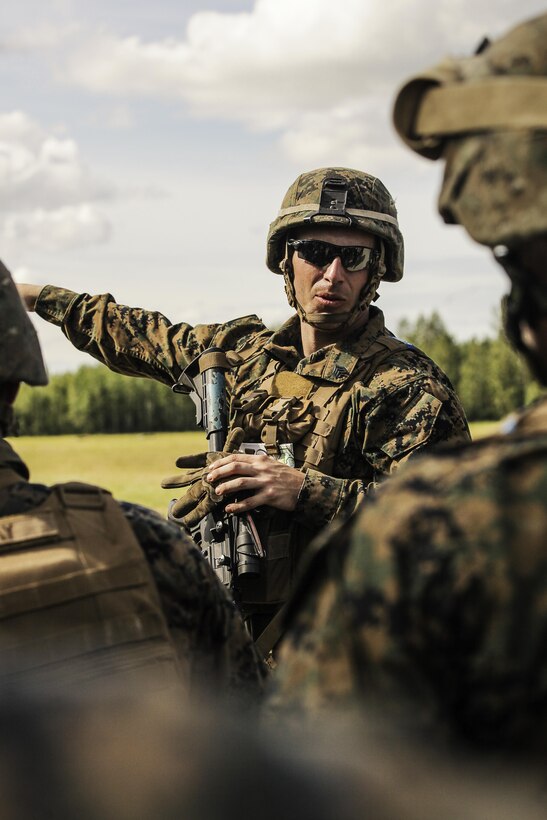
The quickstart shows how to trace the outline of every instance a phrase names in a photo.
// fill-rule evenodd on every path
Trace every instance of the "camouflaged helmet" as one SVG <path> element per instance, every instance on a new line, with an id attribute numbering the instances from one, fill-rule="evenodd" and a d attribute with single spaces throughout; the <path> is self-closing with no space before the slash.
<path id="1" fill-rule="evenodd" d="M 520 243 L 547 231 L 547 13 L 520 25 L 494 43 L 486 41 L 474 56 L 461 60 L 451 59 L 407 82 L 398 94 L 394 109 L 395 127 L 405 142 L 416 152 L 433 159 L 443 157 L 446 161 L 445 175 L 439 201 L 439 211 L 447 223 L 461 223 L 475 240 L 491 247 Z"/>
<path id="2" fill-rule="evenodd" d="M 323 168 L 301 174 L 289 188 L 283 200 L 280 211 L 270 226 L 267 241 L 267 266 L 273 273 L 282 274 L 281 264 L 286 254 L 286 240 L 292 230 L 313 225 L 323 225 L 358 228 L 377 236 L 384 241 L 386 270 L 382 278 L 389 281 L 397 281 L 402 278 L 404 261 L 404 244 L 397 220 L 397 212 L 393 198 L 380 180 L 373 176 L 360 171 L 344 168 Z"/>
<path id="3" fill-rule="evenodd" d="M 10 273 L 0 261 L 0 326 L 2 330 L 2 339 L 0 345 L 0 383 L 23 382 L 32 385 L 43 385 L 47 383 L 47 376 L 36 332 L 26 312 Z"/>
<path id="4" fill-rule="evenodd" d="M 533 329 L 541 318 L 547 318 L 547 287 L 514 259 L 518 250 L 547 235 L 547 13 L 516 27 L 494 43 L 484 42 L 474 56 L 466 59 L 445 61 L 435 68 L 409 81 L 398 94 L 394 109 L 394 125 L 406 143 L 416 152 L 433 159 L 441 157 L 447 162 L 439 202 L 439 211 L 447 223 L 460 223 L 475 240 L 492 248 L 510 278 L 511 290 L 503 305 L 504 325 L 508 337 L 525 356 L 532 371 L 546 385 L 547 375 L 543 354 L 523 336 L 523 323 Z"/>

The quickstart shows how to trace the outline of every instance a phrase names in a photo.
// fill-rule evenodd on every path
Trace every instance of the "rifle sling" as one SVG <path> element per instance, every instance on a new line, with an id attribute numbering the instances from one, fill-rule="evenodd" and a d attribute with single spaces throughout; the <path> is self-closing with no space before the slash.
<path id="1" fill-rule="evenodd" d="M 287 605 L 283 604 L 262 632 L 255 642 L 255 646 L 261 658 L 266 661 L 277 644 L 281 637 L 284 631 L 284 621 Z"/>

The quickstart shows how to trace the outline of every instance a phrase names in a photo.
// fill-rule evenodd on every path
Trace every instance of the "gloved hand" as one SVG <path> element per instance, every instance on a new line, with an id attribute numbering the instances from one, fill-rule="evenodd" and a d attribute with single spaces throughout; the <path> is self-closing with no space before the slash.
<path id="1" fill-rule="evenodd" d="M 161 484 L 162 488 L 176 488 L 189 487 L 186 493 L 173 503 L 169 511 L 169 517 L 174 518 L 189 529 L 197 525 L 201 519 L 212 511 L 217 504 L 223 500 L 222 496 L 217 495 L 212 484 L 206 481 L 205 477 L 209 471 L 211 464 L 232 453 L 237 451 L 244 439 L 244 432 L 242 428 L 236 427 L 228 433 L 223 452 L 213 451 L 179 457 L 176 462 L 177 467 L 186 468 L 194 468 L 185 473 L 169 477 L 163 480 Z"/>

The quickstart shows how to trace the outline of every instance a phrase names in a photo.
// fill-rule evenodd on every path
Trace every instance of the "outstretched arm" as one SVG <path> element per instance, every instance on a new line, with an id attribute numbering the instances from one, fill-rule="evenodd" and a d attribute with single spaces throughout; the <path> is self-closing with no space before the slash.
<path id="1" fill-rule="evenodd" d="M 183 322 L 174 324 L 161 313 L 119 304 L 111 294 L 91 295 L 53 286 L 20 285 L 20 292 L 29 310 L 35 310 L 40 317 L 61 328 L 64 334 L 75 347 L 89 354 L 113 370 L 126 375 L 146 377 L 171 385 L 177 380 L 182 369 L 201 351 L 212 344 L 231 351 L 243 337 L 264 331 L 264 326 L 256 316 L 244 317 L 222 325 L 212 324 L 192 326 Z"/>

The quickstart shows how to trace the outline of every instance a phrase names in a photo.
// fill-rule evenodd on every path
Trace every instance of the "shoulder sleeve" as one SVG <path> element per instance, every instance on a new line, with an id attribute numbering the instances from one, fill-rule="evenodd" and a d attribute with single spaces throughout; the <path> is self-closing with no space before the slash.
<path id="1" fill-rule="evenodd" d="M 231 350 L 241 339 L 265 328 L 256 316 L 243 317 L 228 323 L 192 326 L 186 323 L 173 324 L 162 313 L 128 307 L 117 303 L 111 294 L 93 296 L 47 286 L 41 292 L 36 305 L 36 312 L 44 319 L 60 326 L 67 337 L 77 348 L 88 353 L 115 371 L 127 375 L 149 377 L 171 385 L 177 380 L 183 368 L 204 349 L 212 344 Z"/>
<path id="2" fill-rule="evenodd" d="M 471 439 L 464 410 L 449 380 L 435 364 L 424 355 L 411 349 L 407 352 L 399 353 L 383 365 L 363 391 L 360 424 L 363 433 L 362 451 L 379 478 L 389 475 L 400 464 L 416 453 L 443 444 L 465 443 Z"/>

